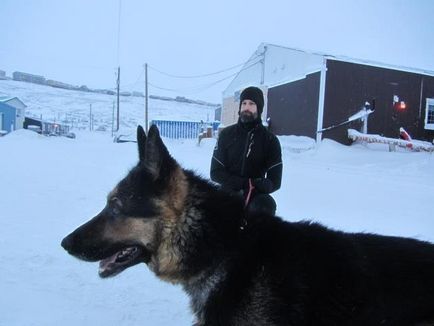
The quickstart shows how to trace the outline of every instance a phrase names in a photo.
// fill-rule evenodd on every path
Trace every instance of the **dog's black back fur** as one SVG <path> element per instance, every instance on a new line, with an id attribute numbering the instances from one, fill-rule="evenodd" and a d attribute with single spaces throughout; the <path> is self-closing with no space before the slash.
<path id="1" fill-rule="evenodd" d="M 430 244 L 414 240 L 366 234 L 348 234 L 327 229 L 317 224 L 284 222 L 277 218 L 261 216 L 255 216 L 250 218 L 244 232 L 239 252 L 228 265 L 228 278 L 209 302 L 208 308 L 209 320 L 219 320 L 218 325 L 227 325 L 233 316 L 242 313 L 247 315 L 238 316 L 239 320 L 248 319 L 264 321 L 264 315 L 268 318 L 266 324 L 279 325 L 414 325 L 418 322 L 434 321 L 434 247 Z"/>
<path id="2" fill-rule="evenodd" d="M 63 240 L 62 245 L 72 254 L 87 260 L 105 259 L 124 246 L 139 245 L 145 253 L 143 261 L 162 279 L 181 284 L 190 296 L 193 310 L 197 317 L 197 325 L 287 325 L 302 326 L 434 325 L 434 245 L 421 241 L 398 237 L 389 237 L 371 234 L 353 234 L 331 230 L 315 223 L 306 222 L 290 223 L 277 217 L 261 215 L 246 215 L 241 200 L 222 191 L 218 187 L 188 171 L 181 169 L 168 153 L 161 140 L 155 127 L 151 127 L 149 139 L 140 128 L 138 134 L 140 163 L 117 186 L 114 197 L 123 203 L 121 215 L 114 219 L 108 205 L 98 216 L 79 228 Z M 144 234 L 134 233 L 137 241 L 123 229 L 121 223 L 129 223 L 129 230 L 143 226 Z M 100 227 L 101 223 L 112 228 L 108 237 Z M 141 198 L 130 205 L 130 198 Z"/>
<path id="3" fill-rule="evenodd" d="M 328 229 L 318 224 L 306 222 L 289 223 L 277 217 L 257 215 L 246 217 L 247 224 L 243 227 L 242 210 L 239 202 L 231 202 L 226 199 L 210 196 L 206 202 L 206 212 L 219 212 L 204 216 L 204 221 L 208 220 L 213 230 L 217 224 L 220 229 L 215 239 L 233 239 L 233 247 L 218 246 L 219 240 L 206 251 L 214 257 L 222 259 L 226 276 L 211 293 L 205 306 L 203 318 L 207 325 L 255 325 L 305 325 L 416 325 L 420 323 L 434 321 L 434 246 L 426 242 L 398 237 L 389 237 L 370 234 L 351 234 Z M 221 203 L 229 203 L 224 209 Z M 238 211 L 237 216 L 230 214 Z M 238 229 L 237 235 L 233 230 Z"/>

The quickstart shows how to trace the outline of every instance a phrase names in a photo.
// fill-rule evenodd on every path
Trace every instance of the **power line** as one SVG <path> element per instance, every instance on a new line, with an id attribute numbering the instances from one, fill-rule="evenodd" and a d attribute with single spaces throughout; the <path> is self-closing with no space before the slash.
<path id="1" fill-rule="evenodd" d="M 127 84 L 122 87 L 125 88 L 133 87 L 140 83 L 143 83 L 143 81 L 141 80 L 143 76 L 144 72 L 145 69 L 143 67 L 139 74 L 137 78 L 134 83 Z"/>
<path id="2" fill-rule="evenodd" d="M 251 67 L 255 66 L 258 62 L 255 62 L 250 65 L 244 68 L 237 72 L 232 74 L 213 82 L 205 84 L 194 86 L 190 88 L 183 88 L 185 89 L 179 88 L 178 89 L 168 88 L 162 87 L 149 82 L 147 83 L 151 86 L 157 89 L 163 90 L 171 92 L 183 92 L 187 91 L 188 92 L 192 92 L 196 91 L 198 92 L 203 91 L 223 81 L 233 77 L 240 73 L 242 71 L 246 70 Z"/>
<path id="3" fill-rule="evenodd" d="M 204 74 L 200 75 L 196 75 L 186 76 L 175 75 L 168 73 L 162 71 L 152 66 L 148 65 L 148 67 L 157 72 L 166 76 L 174 78 L 183 78 L 187 79 L 191 78 L 199 78 L 206 77 L 223 73 L 224 72 L 232 70 L 236 68 L 244 65 L 250 62 L 251 62 L 259 57 L 259 55 L 256 55 L 256 56 L 250 59 L 249 61 L 245 62 L 226 68 L 222 70 L 211 73 Z"/>
<path id="4" fill-rule="evenodd" d="M 211 87 L 218 83 L 233 77 L 240 72 L 237 72 L 216 81 L 210 83 L 198 85 L 186 88 L 168 88 L 156 85 L 152 83 L 149 83 L 149 85 L 155 88 L 162 90 L 174 92 L 191 91 L 193 91 L 201 89 L 206 89 Z M 244 70 L 256 64 L 253 64 L 243 69 Z"/>

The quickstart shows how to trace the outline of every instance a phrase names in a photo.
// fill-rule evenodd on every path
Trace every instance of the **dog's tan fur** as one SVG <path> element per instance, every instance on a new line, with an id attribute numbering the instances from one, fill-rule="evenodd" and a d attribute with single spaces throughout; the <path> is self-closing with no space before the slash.
<path id="1" fill-rule="evenodd" d="M 179 267 L 182 259 L 180 249 L 185 242 L 182 238 L 183 230 L 186 221 L 185 216 L 185 202 L 188 192 L 188 184 L 185 175 L 179 166 L 170 177 L 172 181 L 166 192 L 159 200 L 155 200 L 155 204 L 161 213 L 157 223 L 160 223 L 158 230 L 160 231 L 159 238 L 160 241 L 156 252 L 149 266 L 156 274 L 159 278 L 172 283 L 176 283 L 180 282 Z M 157 226 L 154 223 L 154 228 Z"/>

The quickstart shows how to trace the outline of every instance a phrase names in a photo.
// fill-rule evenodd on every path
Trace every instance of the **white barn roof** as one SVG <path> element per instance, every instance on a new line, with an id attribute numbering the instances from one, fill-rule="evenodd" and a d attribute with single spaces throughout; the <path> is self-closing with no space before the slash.
<path id="1" fill-rule="evenodd" d="M 266 43 L 261 43 L 255 52 L 244 65 L 228 86 L 223 92 L 223 98 L 233 96 L 235 92 L 251 85 L 264 85 L 271 87 L 291 81 L 301 79 L 307 75 L 321 70 L 324 60 L 334 60 L 360 64 L 427 75 L 434 76 L 434 71 L 387 64 L 369 60 L 357 59 L 344 56 L 337 56 L 324 53 L 292 48 Z"/>

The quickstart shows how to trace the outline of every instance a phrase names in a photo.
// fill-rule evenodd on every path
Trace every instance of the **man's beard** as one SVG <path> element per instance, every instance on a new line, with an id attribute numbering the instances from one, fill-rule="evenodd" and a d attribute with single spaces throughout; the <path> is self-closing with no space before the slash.
<path id="1" fill-rule="evenodd" d="M 256 120 L 258 116 L 257 113 L 252 113 L 249 111 L 244 111 L 240 113 L 240 119 L 242 123 L 248 123 L 252 122 Z"/>

